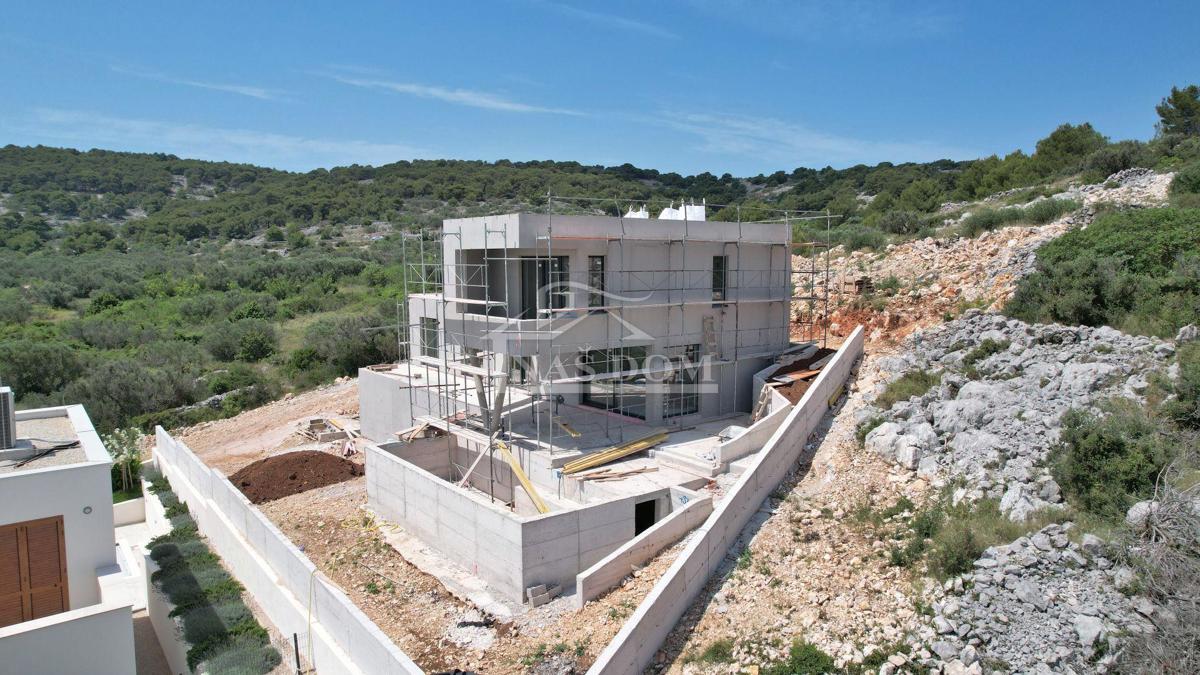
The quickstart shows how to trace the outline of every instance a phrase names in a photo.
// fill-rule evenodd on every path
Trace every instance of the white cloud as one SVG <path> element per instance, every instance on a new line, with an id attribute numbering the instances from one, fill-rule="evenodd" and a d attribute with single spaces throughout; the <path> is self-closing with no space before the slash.
<path id="1" fill-rule="evenodd" d="M 39 108 L 33 110 L 30 120 L 13 128 L 34 143 L 64 144 L 80 147 L 102 147 L 122 150 L 172 153 L 183 157 L 221 161 L 244 162 L 292 170 L 309 170 L 315 168 L 361 164 L 380 165 L 404 159 L 431 155 L 428 151 L 402 144 L 311 138 L 244 129 L 234 129 L 142 119 L 115 117 L 85 111 Z"/>
<path id="2" fill-rule="evenodd" d="M 648 36 L 669 39 L 680 39 L 678 34 L 656 25 L 635 20 L 620 16 L 589 10 L 563 3 L 546 1 L 535 3 L 559 13 L 581 19 L 596 24 L 627 31 L 641 33 Z"/>
<path id="3" fill-rule="evenodd" d="M 946 158 L 975 156 L 971 152 L 930 142 L 884 142 L 852 138 L 816 131 L 800 125 L 777 119 L 718 113 L 666 113 L 659 119 L 661 123 L 679 131 L 695 135 L 702 140 L 701 150 L 722 155 L 743 156 L 780 163 L 784 166 L 847 166 L 860 163 L 873 164 L 879 162 L 929 161 Z"/>
<path id="4" fill-rule="evenodd" d="M 283 98 L 284 92 L 256 86 L 231 83 L 225 83 L 211 82 L 175 77 L 156 72 L 114 65 L 109 68 L 115 72 L 153 81 L 237 94 L 262 100 L 275 100 Z"/>
<path id="5" fill-rule="evenodd" d="M 959 6 L 944 2 L 929 2 L 917 3 L 891 0 L 687 0 L 697 10 L 726 22 L 740 24 L 758 32 L 811 41 L 836 41 L 848 43 L 891 42 L 935 37 L 951 31 L 958 23 Z"/>
<path id="6" fill-rule="evenodd" d="M 528 104 L 516 101 L 491 93 L 465 89 L 391 81 L 382 79 L 336 74 L 328 74 L 330 78 L 347 85 L 385 91 L 422 98 L 437 100 L 453 104 L 490 110 L 520 113 L 536 113 L 570 115 L 583 115 L 573 110 Z"/>

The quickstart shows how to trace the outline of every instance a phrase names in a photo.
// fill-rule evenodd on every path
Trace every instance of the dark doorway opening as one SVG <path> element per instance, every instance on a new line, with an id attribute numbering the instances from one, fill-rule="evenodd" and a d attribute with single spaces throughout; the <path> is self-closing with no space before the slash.
<path id="1" fill-rule="evenodd" d="M 655 523 L 656 509 L 656 500 L 651 500 L 635 504 L 635 536 L 641 533 L 650 527 Z"/>

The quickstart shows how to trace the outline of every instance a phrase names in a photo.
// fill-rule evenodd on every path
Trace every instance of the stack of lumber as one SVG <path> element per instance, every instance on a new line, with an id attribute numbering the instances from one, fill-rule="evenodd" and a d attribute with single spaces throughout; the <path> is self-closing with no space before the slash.
<path id="1" fill-rule="evenodd" d="M 652 447 L 667 440 L 668 434 L 664 431 L 659 431 L 648 436 L 633 441 L 629 441 L 598 452 L 593 453 L 564 464 L 562 470 L 564 474 L 573 474 L 603 465 L 624 457 Z"/>

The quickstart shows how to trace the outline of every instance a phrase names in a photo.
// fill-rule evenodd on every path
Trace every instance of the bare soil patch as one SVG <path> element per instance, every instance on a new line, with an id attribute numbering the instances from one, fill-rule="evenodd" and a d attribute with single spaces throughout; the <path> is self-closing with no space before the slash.
<path id="1" fill-rule="evenodd" d="M 348 480 L 364 475 L 366 468 L 349 460 L 322 451 L 308 450 L 272 456 L 247 465 L 232 475 L 230 479 L 252 503 L 258 504 Z"/>

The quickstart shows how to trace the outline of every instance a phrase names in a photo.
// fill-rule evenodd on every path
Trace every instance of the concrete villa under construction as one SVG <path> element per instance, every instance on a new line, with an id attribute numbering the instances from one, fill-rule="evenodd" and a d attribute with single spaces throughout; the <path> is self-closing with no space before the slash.
<path id="1" fill-rule="evenodd" d="M 644 208 L 618 216 L 517 214 L 446 220 L 441 231 L 408 239 L 405 305 L 399 307 L 401 362 L 360 371 L 361 430 L 365 437 L 370 507 L 511 601 L 539 603 L 573 587 L 581 603 L 604 591 L 638 564 L 704 520 L 713 508 L 710 488 L 744 471 L 831 355 L 820 334 L 829 270 L 819 247 L 809 246 L 811 257 L 793 259 L 792 223 L 826 215 L 792 214 L 772 222 L 707 222 L 703 205 L 689 204 L 651 219 Z M 623 563 L 602 565 L 614 555 L 626 556 Z"/>

